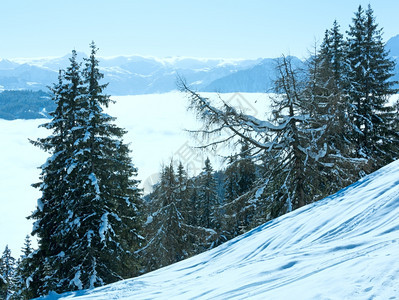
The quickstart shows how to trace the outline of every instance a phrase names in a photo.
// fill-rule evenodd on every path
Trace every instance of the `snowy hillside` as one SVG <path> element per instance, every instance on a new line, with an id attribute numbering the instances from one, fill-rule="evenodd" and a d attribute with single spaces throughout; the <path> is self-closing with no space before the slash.
<path id="1" fill-rule="evenodd" d="M 396 161 L 332 196 L 267 223 L 208 252 L 136 278 L 119 282 L 92 290 L 48 296 L 46 300 L 63 299 L 94 299 L 98 300 L 123 299 L 398 299 L 399 295 L 399 161 Z"/>

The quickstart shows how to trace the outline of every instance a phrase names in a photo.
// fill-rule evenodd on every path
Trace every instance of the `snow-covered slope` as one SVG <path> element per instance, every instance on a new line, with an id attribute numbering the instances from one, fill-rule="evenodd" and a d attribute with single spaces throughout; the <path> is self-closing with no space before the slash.
<path id="1" fill-rule="evenodd" d="M 136 278 L 119 282 L 96 289 L 65 294 L 48 296 L 46 299 L 118 299 L 398 299 L 399 295 L 399 162 L 398 160 L 334 195 L 316 203 L 309 205 L 261 226 L 208 252 Z"/>

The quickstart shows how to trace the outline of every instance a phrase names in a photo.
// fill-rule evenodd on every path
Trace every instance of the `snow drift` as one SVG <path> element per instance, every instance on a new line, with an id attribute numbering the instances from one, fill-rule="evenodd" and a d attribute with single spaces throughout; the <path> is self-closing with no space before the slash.
<path id="1" fill-rule="evenodd" d="M 297 210 L 265 224 L 212 250 L 191 258 L 136 278 L 122 281 L 99 288 L 60 295 L 52 294 L 45 299 L 162 299 L 376 299 L 397 299 L 399 295 L 399 161 L 396 161 L 343 190 L 325 199 Z"/>

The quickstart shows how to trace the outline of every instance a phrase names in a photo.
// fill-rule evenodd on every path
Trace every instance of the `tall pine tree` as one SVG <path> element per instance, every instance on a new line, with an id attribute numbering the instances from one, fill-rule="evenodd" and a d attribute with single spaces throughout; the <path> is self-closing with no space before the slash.
<path id="1" fill-rule="evenodd" d="M 348 81 L 350 85 L 345 89 L 351 108 L 350 115 L 353 125 L 353 139 L 356 143 L 358 157 L 366 158 L 369 162 L 369 172 L 390 162 L 398 156 L 398 137 L 393 128 L 395 124 L 395 117 L 392 106 L 388 105 L 388 97 L 397 92 L 393 87 L 395 82 L 391 80 L 395 65 L 385 49 L 382 37 L 382 29 L 378 29 L 378 25 L 375 20 L 370 4 L 365 12 L 360 5 L 355 15 L 352 24 L 349 29 L 347 41 L 348 47 L 346 60 L 348 64 Z"/>
<path id="2" fill-rule="evenodd" d="M 60 292 L 94 287 L 137 275 L 139 268 L 138 258 L 133 253 L 141 244 L 139 210 L 141 203 L 138 182 L 135 178 L 137 171 L 130 159 L 128 146 L 122 141 L 125 131 L 114 124 L 114 119 L 102 111 L 111 101 L 108 95 L 104 94 L 105 85 L 99 84 L 103 76 L 99 71 L 98 62 L 95 56 L 97 49 L 94 43 L 91 43 L 91 56 L 85 60 L 85 66 L 82 73 L 76 59 L 76 52 L 73 50 L 70 67 L 64 73 L 60 72 L 59 83 L 51 90 L 58 109 L 52 114 L 53 120 L 44 126 L 54 132 L 51 136 L 33 142 L 52 155 L 42 167 L 41 182 L 35 185 L 43 192 L 38 202 L 38 209 L 30 217 L 36 220 L 33 232 L 39 239 L 39 249 L 32 255 L 36 268 L 32 275 L 33 281 L 32 289 L 37 296 L 45 294 L 52 290 Z"/>
<path id="3" fill-rule="evenodd" d="M 228 203 L 236 199 L 240 194 L 240 187 L 239 183 L 240 179 L 240 175 L 239 171 L 238 164 L 234 158 L 235 157 L 231 156 L 228 161 L 228 165 L 225 171 L 225 186 L 224 184 L 225 192 L 225 199 L 227 203 Z"/>
<path id="4" fill-rule="evenodd" d="M 216 181 L 214 175 L 214 171 L 209 158 L 206 158 L 202 173 L 199 176 L 199 191 L 200 213 L 200 226 L 207 228 L 216 228 L 217 224 L 216 215 L 218 207 L 218 200 L 216 188 Z"/>
<path id="5" fill-rule="evenodd" d="M 15 282 L 15 258 L 12 257 L 11 252 L 7 245 L 0 259 L 0 297 L 3 299 L 8 299 L 12 296 L 14 292 Z"/>
<path id="6" fill-rule="evenodd" d="M 155 186 L 155 190 L 148 197 L 148 216 L 146 224 L 145 222 L 146 235 L 148 243 L 139 252 L 146 257 L 146 271 L 150 271 L 173 263 L 198 253 L 207 247 L 212 241 L 215 235 L 214 231 L 203 228 L 195 224 L 197 218 L 192 218 L 199 214 L 195 207 L 191 207 L 191 200 L 185 192 L 186 172 L 180 162 L 177 173 L 174 170 L 172 161 L 169 165 L 164 167 L 161 173 L 161 181 Z"/>
<path id="7" fill-rule="evenodd" d="M 185 249 L 187 249 L 183 225 L 184 221 L 183 215 L 181 211 L 181 202 L 178 196 L 179 190 L 178 181 L 173 166 L 172 161 L 169 165 L 164 167 L 161 173 L 161 180 L 149 198 L 150 207 L 149 218 L 146 223 L 148 235 L 148 243 L 142 251 L 147 258 L 147 272 L 173 263 L 186 257 Z"/>
<path id="8" fill-rule="evenodd" d="M 31 245 L 31 240 L 28 234 L 25 239 L 24 245 L 22 249 L 22 254 L 17 263 L 15 274 L 15 292 L 11 298 L 12 299 L 20 300 L 23 299 L 30 299 L 34 297 L 34 294 L 30 293 L 29 288 L 32 279 L 30 277 L 33 270 L 32 269 L 30 257 L 33 252 L 33 249 Z"/>
<path id="9" fill-rule="evenodd" d="M 342 34 L 339 31 L 339 26 L 335 20 L 331 30 L 327 30 L 320 49 L 308 62 L 308 69 L 309 77 L 307 81 L 306 92 L 308 100 L 307 109 L 310 115 L 310 127 L 315 129 L 317 137 L 314 141 L 313 147 L 318 154 L 315 158 L 318 162 L 316 171 L 320 176 L 318 194 L 315 198 L 321 198 L 331 194 L 339 190 L 358 179 L 355 169 L 358 169 L 364 161 L 356 158 L 355 151 L 355 146 L 351 139 L 352 127 L 348 117 L 350 106 L 346 100 L 344 90 L 347 80 L 345 80 L 346 72 L 345 53 L 346 49 Z"/>

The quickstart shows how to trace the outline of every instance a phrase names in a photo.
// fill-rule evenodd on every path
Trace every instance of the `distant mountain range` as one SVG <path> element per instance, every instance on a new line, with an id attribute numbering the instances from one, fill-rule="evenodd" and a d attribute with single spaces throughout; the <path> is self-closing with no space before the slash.
<path id="1" fill-rule="evenodd" d="M 152 57 L 134 56 L 120 56 L 111 58 L 100 58 L 100 67 L 105 76 L 105 81 L 110 83 L 106 92 L 112 95 L 131 95 L 169 92 L 176 89 L 176 80 L 178 76 L 185 78 L 188 83 L 200 91 L 219 92 L 228 92 L 233 91 L 250 92 L 267 91 L 272 81 L 275 59 L 237 60 L 185 58 L 178 57 L 161 59 Z M 0 60 L 0 89 L 7 90 L 25 89 L 34 90 L 47 90 L 47 86 L 57 81 L 58 70 L 68 67 L 70 54 L 60 58 L 18 59 L 10 60 L 4 59 Z M 79 52 L 78 56 L 81 60 L 86 55 Z"/>
<path id="2" fill-rule="evenodd" d="M 397 35 L 388 40 L 388 41 L 386 45 L 386 49 L 389 51 L 390 55 L 390 56 L 394 58 L 396 62 L 395 75 L 393 78 L 394 80 L 399 81 L 399 35 Z"/>
<path id="3" fill-rule="evenodd" d="M 188 84 L 199 91 L 210 92 L 266 92 L 271 90 L 273 82 L 276 76 L 275 71 L 276 59 L 268 58 L 262 58 L 249 60 L 208 59 L 176 57 L 159 59 L 159 58 L 139 56 L 122 56 L 107 58 L 100 58 L 100 66 L 105 76 L 105 81 L 110 83 L 106 92 L 112 95 L 131 95 L 169 92 L 176 89 L 176 78 L 180 76 L 186 79 Z M 63 57 L 49 58 L 15 59 L 10 60 L 0 59 L 0 90 L 42 90 L 47 91 L 47 87 L 57 80 L 58 70 L 66 68 L 69 64 L 69 54 Z M 398 62 L 396 80 L 399 80 L 399 34 L 389 40 L 386 46 L 393 58 Z M 297 66 L 303 66 L 303 62 L 294 56 L 293 63 Z M 78 53 L 79 60 L 86 56 L 84 53 Z"/>

